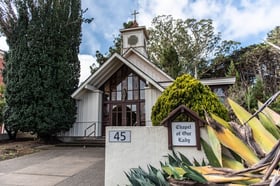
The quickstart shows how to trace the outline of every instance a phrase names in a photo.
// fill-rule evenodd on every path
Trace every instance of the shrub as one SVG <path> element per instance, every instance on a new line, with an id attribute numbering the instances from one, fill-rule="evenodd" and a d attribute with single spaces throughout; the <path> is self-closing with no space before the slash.
<path id="1" fill-rule="evenodd" d="M 152 109 L 152 117 L 151 117 L 153 125 L 159 125 L 162 120 L 167 117 L 170 112 L 182 104 L 186 105 L 189 108 L 197 113 L 200 117 L 204 118 L 204 110 L 209 113 L 213 113 L 217 115 L 226 120 L 228 119 L 228 113 L 225 106 L 221 103 L 215 93 L 212 92 L 208 86 L 204 86 L 201 82 L 189 75 L 185 74 L 180 76 L 175 80 L 173 84 L 166 88 L 166 89 L 158 99 Z"/>

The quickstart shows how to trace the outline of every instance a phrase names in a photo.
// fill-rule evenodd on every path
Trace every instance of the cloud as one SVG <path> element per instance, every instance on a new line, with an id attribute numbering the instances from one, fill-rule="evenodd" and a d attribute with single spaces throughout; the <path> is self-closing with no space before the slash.
<path id="1" fill-rule="evenodd" d="M 94 19 L 92 23 L 88 25 L 83 24 L 83 33 L 84 35 L 82 41 L 83 43 L 81 49 L 81 53 L 86 53 L 94 55 L 96 50 L 100 50 L 103 53 L 107 52 L 110 46 L 112 46 L 114 38 L 119 34 L 119 29 L 121 29 L 123 22 L 127 22 L 131 16 L 131 12 L 134 10 L 133 5 L 134 5 L 133 1 L 127 0 L 122 0 L 121 2 L 118 0 L 106 0 L 102 1 L 82 0 L 82 8 L 84 9 L 88 8 L 88 12 L 84 15 L 88 17 L 93 17 Z M 83 46 L 84 42 L 89 44 L 89 36 L 93 42 L 91 42 L 91 46 L 89 45 L 86 47 Z"/>
<path id="2" fill-rule="evenodd" d="M 79 84 L 80 84 L 84 81 L 91 75 L 90 66 L 94 65 L 98 66 L 97 61 L 96 63 L 96 58 L 92 57 L 94 56 L 88 55 L 78 55 L 78 57 L 80 61 L 80 65 L 81 71 L 80 75 Z"/>
<path id="3" fill-rule="evenodd" d="M 175 18 L 188 19 L 186 18 L 205 19 L 212 19 L 216 31 L 222 33 L 222 39 L 233 40 L 248 43 L 257 43 L 262 42 L 268 32 L 272 30 L 274 27 L 279 26 L 280 8 L 280 0 L 192 0 L 121 0 L 82 0 L 82 8 L 88 10 L 83 17 L 90 18 L 94 17 L 94 21 L 90 24 L 82 24 L 82 43 L 80 47 L 80 53 L 85 54 L 95 55 L 96 49 L 104 53 L 108 52 L 109 46 L 113 46 L 114 37 L 118 35 L 123 23 L 134 19 L 131 14 L 135 9 L 141 13 L 137 15 L 137 20 L 140 25 L 144 25 L 149 29 L 153 18 L 159 15 L 171 15 Z M 7 50 L 8 48 L 1 36 L 0 41 L 0 49 Z"/>
<path id="4" fill-rule="evenodd" d="M 279 25 L 280 9 L 280 1 L 276 0 L 226 0 L 222 1 L 218 0 L 177 0 L 173 1 L 151 0 L 138 0 L 140 13 L 139 18 L 141 24 L 150 26 L 152 18 L 159 15 L 171 15 L 175 18 L 180 18 L 185 19 L 189 18 L 202 19 L 212 19 L 216 30 L 222 33 L 223 39 L 242 41 L 246 41 L 256 39 L 258 40 L 253 42 L 257 43 L 261 42 L 264 36 L 275 27 Z"/>
<path id="5" fill-rule="evenodd" d="M 260 40 L 263 35 L 267 33 L 279 24 L 280 8 L 280 1 L 271 2 L 273 1 L 264 1 L 260 0 L 254 1 L 245 1 L 243 0 L 241 5 L 238 9 L 234 4 L 227 4 L 223 12 L 223 16 L 219 19 L 217 17 L 218 26 L 224 27 L 223 33 L 227 38 L 238 39 L 242 40 L 247 38 L 254 37 L 260 34 Z"/>
<path id="6" fill-rule="evenodd" d="M 6 51 L 10 50 L 9 49 L 9 48 L 6 42 L 6 37 L 2 36 L 0 38 L 0 49 Z"/>

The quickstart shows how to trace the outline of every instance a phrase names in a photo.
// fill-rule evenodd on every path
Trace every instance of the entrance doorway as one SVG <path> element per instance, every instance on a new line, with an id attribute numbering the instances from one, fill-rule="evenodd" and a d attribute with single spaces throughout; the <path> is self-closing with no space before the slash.
<path id="1" fill-rule="evenodd" d="M 133 104 L 123 103 L 124 104 L 119 104 L 117 105 L 113 104 L 112 107 L 112 113 L 111 111 L 112 117 L 112 125 L 115 126 L 122 126 L 122 125 L 126 126 L 130 126 L 137 125 L 137 104 Z"/>

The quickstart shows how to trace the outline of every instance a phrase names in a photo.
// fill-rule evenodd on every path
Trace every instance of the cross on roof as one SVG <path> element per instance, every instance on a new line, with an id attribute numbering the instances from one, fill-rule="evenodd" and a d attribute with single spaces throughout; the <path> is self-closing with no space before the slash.
<path id="1" fill-rule="evenodd" d="M 134 17 L 134 22 L 136 22 L 136 15 L 140 13 L 135 10 L 134 11 L 131 15 L 135 16 Z"/>

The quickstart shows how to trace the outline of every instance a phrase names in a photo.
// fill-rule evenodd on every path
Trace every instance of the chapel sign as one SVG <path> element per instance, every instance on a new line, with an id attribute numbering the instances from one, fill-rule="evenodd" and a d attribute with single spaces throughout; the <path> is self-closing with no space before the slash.
<path id="1" fill-rule="evenodd" d="M 202 119 L 193 111 L 189 109 L 184 105 L 181 105 L 171 112 L 161 123 L 161 125 L 167 126 L 168 130 L 168 147 L 171 151 L 175 145 L 176 146 L 197 147 L 198 150 L 201 150 L 200 137 L 200 127 L 201 127 L 207 122 Z M 182 122 L 174 122 L 174 121 L 179 114 L 185 114 L 190 121 Z"/>
<path id="2" fill-rule="evenodd" d="M 196 146 L 197 142 L 196 139 L 195 122 L 172 122 L 172 144 L 175 146 Z"/>

